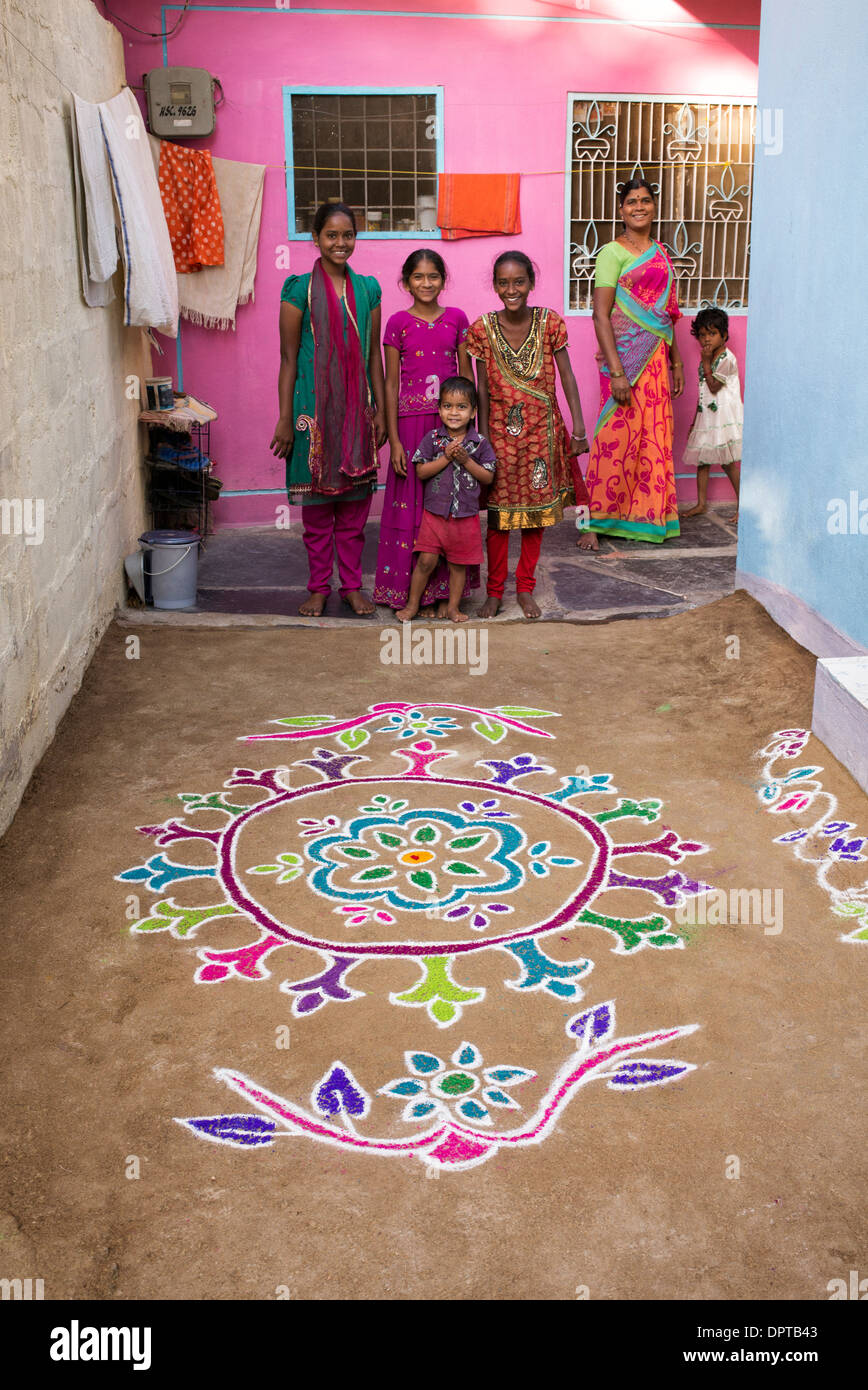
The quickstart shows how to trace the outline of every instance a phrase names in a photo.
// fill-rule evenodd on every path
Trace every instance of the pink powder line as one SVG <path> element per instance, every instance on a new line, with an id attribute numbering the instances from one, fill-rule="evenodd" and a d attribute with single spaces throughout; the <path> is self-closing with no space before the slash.
<path id="1" fill-rule="evenodd" d="M 483 1132 L 452 1121 L 405 1141 L 367 1139 L 314 1120 L 304 1112 L 247 1081 L 243 1076 L 224 1069 L 217 1069 L 215 1074 L 239 1093 L 248 1097 L 255 1103 L 279 1115 L 290 1124 L 327 1141 L 382 1153 L 410 1153 L 428 1149 L 432 1143 L 452 1131 L 471 1137 L 493 1147 L 501 1143 L 520 1145 L 533 1142 L 542 1136 L 560 1109 L 564 1108 L 571 1095 L 594 1070 L 615 1056 L 658 1044 L 693 1032 L 698 1025 L 689 1025 L 622 1041 L 583 1059 L 560 1083 L 555 1078 L 554 1093 L 545 1099 L 531 1127 L 517 1132 Z"/>
<path id="2" fill-rule="evenodd" d="M 272 734 L 258 734 L 241 736 L 238 741 L 285 740 L 295 740 L 316 737 L 327 737 L 372 722 L 385 714 L 405 712 L 414 709 L 445 709 L 475 714 L 507 725 L 522 732 L 552 740 L 554 735 L 517 720 L 489 711 L 461 705 L 432 702 L 407 703 L 403 702 L 388 702 L 371 707 L 371 713 L 350 719 L 309 729 L 296 730 Z"/>

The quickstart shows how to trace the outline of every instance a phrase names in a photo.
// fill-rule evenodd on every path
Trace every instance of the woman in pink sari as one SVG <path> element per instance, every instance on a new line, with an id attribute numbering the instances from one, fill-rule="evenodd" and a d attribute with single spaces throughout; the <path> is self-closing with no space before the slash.
<path id="1" fill-rule="evenodd" d="M 632 179 L 625 184 L 619 196 L 625 231 L 615 240 L 602 248 L 597 258 L 593 319 L 599 347 L 601 410 L 591 448 L 586 484 L 590 497 L 589 529 L 576 542 L 584 550 L 597 549 L 596 533 L 659 543 L 679 533 L 672 441 L 673 429 L 672 399 L 684 390 L 683 363 L 675 340 L 674 324 L 681 315 L 676 301 L 674 268 L 662 246 L 650 236 L 656 210 L 652 187 L 643 179 Z"/>

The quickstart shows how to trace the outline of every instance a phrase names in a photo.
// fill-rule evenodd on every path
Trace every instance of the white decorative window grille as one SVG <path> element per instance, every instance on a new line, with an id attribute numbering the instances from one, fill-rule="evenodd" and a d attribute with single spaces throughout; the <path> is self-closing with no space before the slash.
<path id="1" fill-rule="evenodd" d="M 309 234 L 317 206 L 329 199 L 343 202 L 353 208 L 360 234 L 410 237 L 424 230 L 438 236 L 435 227 L 440 116 L 438 90 L 348 93 L 326 90 L 300 92 L 286 90 L 287 182 L 291 233 Z"/>
<path id="2" fill-rule="evenodd" d="M 734 313 L 747 310 L 755 103 L 737 99 L 708 101 L 685 98 L 628 98 L 570 94 L 568 155 L 569 221 L 567 272 L 569 310 L 576 312 L 591 310 L 596 252 L 622 231 L 617 195 L 620 187 L 632 177 L 645 177 L 651 184 L 659 201 L 656 235 L 671 256 L 678 278 L 678 305 L 688 313 L 713 305 Z"/>

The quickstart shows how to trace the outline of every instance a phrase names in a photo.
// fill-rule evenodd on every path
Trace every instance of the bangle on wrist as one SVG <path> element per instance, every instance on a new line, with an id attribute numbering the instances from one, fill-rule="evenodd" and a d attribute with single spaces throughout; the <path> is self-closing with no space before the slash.
<path id="1" fill-rule="evenodd" d="M 610 372 L 610 377 L 613 379 L 619 377 L 626 377 L 626 373 L 622 370 L 615 372 Z"/>

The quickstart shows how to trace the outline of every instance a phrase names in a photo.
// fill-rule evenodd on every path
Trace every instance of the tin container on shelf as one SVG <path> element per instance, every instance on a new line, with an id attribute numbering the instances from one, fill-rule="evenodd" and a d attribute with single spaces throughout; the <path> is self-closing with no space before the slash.
<path id="1" fill-rule="evenodd" d="M 145 380 L 146 401 L 146 409 L 151 410 L 162 410 L 169 411 L 173 409 L 175 402 L 172 381 L 172 377 L 152 377 Z"/>

